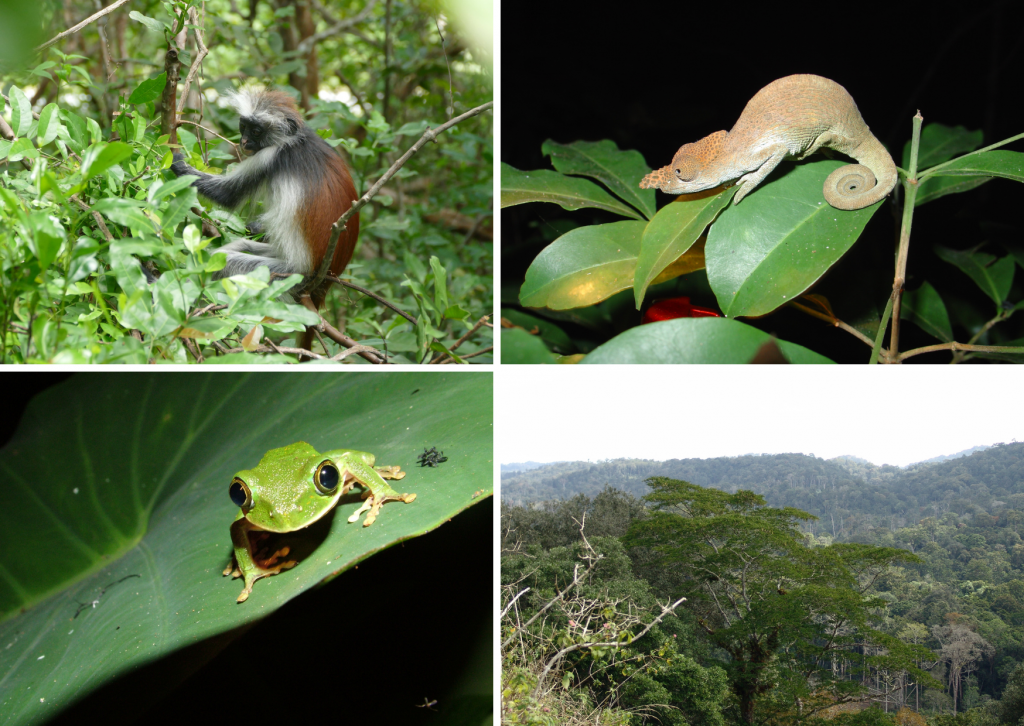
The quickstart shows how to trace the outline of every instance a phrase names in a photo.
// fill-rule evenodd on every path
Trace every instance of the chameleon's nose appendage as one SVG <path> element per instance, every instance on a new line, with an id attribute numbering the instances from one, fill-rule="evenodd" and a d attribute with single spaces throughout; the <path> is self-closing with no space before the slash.
<path id="1" fill-rule="evenodd" d="M 650 189 L 652 188 L 665 190 L 665 186 L 676 181 L 675 173 L 670 165 L 653 171 L 643 178 L 639 185 L 643 189 Z"/>

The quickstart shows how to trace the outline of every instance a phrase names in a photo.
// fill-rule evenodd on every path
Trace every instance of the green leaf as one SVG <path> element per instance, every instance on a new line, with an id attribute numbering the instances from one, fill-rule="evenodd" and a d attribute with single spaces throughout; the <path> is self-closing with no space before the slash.
<path id="1" fill-rule="evenodd" d="M 54 102 L 46 105 L 40 114 L 40 118 L 37 127 L 37 136 L 39 148 L 45 146 L 56 138 L 60 129 L 59 108 Z"/>
<path id="2" fill-rule="evenodd" d="M 435 308 L 439 313 L 443 313 L 448 307 L 447 284 L 446 286 L 447 271 L 436 256 L 431 256 L 430 263 L 433 272 L 434 284 Z"/>
<path id="3" fill-rule="evenodd" d="M 1008 255 L 996 261 L 995 256 L 979 252 L 975 249 L 964 251 L 954 250 L 939 246 L 935 246 L 935 253 L 943 260 L 957 267 L 971 278 L 994 302 L 997 306 L 1007 299 L 1012 285 L 1015 268 L 1013 255 Z"/>
<path id="4" fill-rule="evenodd" d="M 962 126 L 952 127 L 937 123 L 931 123 L 924 126 L 921 132 L 918 156 L 918 166 L 919 170 L 947 161 L 957 155 L 975 150 L 983 142 L 983 134 L 982 130 L 970 131 Z M 912 142 L 908 140 L 903 147 L 901 167 L 909 169 Z"/>
<path id="5" fill-rule="evenodd" d="M 33 251 L 36 255 L 41 269 L 46 269 L 54 260 L 66 236 L 66 231 L 56 218 L 49 214 L 41 212 L 34 212 L 30 218 L 30 225 L 33 231 Z"/>
<path id="6" fill-rule="evenodd" d="M 600 209 L 640 220 L 644 219 L 637 211 L 613 197 L 596 184 L 587 180 L 568 176 L 549 170 L 521 171 L 505 163 L 501 163 L 501 208 L 532 202 L 548 202 L 557 204 L 566 210 L 573 211 L 586 207 Z"/>
<path id="7" fill-rule="evenodd" d="M 11 126 L 16 137 L 24 137 L 28 132 L 33 120 L 31 109 L 31 102 L 22 90 L 19 87 L 11 85 L 8 95 L 11 105 Z"/>
<path id="8" fill-rule="evenodd" d="M 155 32 L 162 33 L 167 26 L 162 22 L 150 17 L 144 15 L 137 11 L 132 11 L 128 14 L 130 18 L 145 25 L 148 29 Z"/>
<path id="9" fill-rule="evenodd" d="M 961 157 L 938 169 L 934 172 L 927 170 L 920 175 L 922 179 L 938 176 L 968 176 L 1001 177 L 1024 183 L 1024 152 L 1000 150 L 994 150 Z"/>
<path id="10" fill-rule="evenodd" d="M 14 162 L 19 161 L 24 158 L 39 158 L 39 153 L 29 138 L 25 137 L 21 137 L 14 141 L 9 148 L 7 156 L 10 162 Z"/>
<path id="11" fill-rule="evenodd" d="M 30 405 L 13 440 L 0 453 L 0 491 L 4 491 L 4 525 L 0 530 L 0 611 L 8 618 L 0 626 L 0 641 L 5 645 L 0 698 L 7 723 L 46 722 L 70 702 L 147 662 L 218 635 L 239 632 L 311 588 L 347 570 L 378 551 L 433 530 L 486 497 L 492 490 L 492 390 L 490 373 L 438 376 L 416 373 L 309 376 L 225 373 L 211 374 L 80 375 L 45 392 Z M 227 486 L 236 471 L 254 466 L 267 450 L 304 440 L 320 450 L 343 447 L 373 452 L 379 465 L 398 465 L 408 472 L 397 489 L 418 494 L 414 503 L 386 503 L 370 528 L 345 521 L 359 505 L 358 494 L 344 500 L 319 524 L 290 536 L 300 563 L 286 574 L 258 580 L 247 602 L 236 604 L 241 582 L 221 575 L 233 552 L 228 528 L 238 510 L 227 497 Z M 427 446 L 438 446 L 450 459 L 442 468 L 416 467 L 416 457 Z M 61 456 L 53 456 L 53 441 L 69 443 Z M 241 426 L 239 413 L 260 409 Z"/>
<path id="12" fill-rule="evenodd" d="M 185 175 L 166 182 L 155 183 L 150 187 L 148 195 L 148 201 L 152 203 L 157 202 L 167 197 L 191 186 L 199 177 L 192 175 Z"/>
<path id="13" fill-rule="evenodd" d="M 948 177 L 936 176 L 929 176 L 919 183 L 919 190 L 915 198 L 915 208 L 946 195 L 965 192 L 973 189 L 992 180 L 992 177 L 960 177 L 952 176 Z"/>
<path id="14" fill-rule="evenodd" d="M 575 229 L 557 239 L 540 253 L 527 271 L 520 295 L 520 303 L 527 307 L 546 307 L 557 310 L 592 305 L 632 286 L 642 236 L 647 223 L 636 221 L 624 221 L 607 224 L 587 226 Z"/>
<path id="15" fill-rule="evenodd" d="M 576 348 L 570 337 L 559 327 L 554 323 L 544 319 L 518 310 L 514 308 L 501 308 L 501 318 L 508 321 L 530 333 L 532 338 L 538 335 L 552 351 L 563 355 L 576 353 Z M 548 359 L 542 362 L 550 362 Z"/>
<path id="16" fill-rule="evenodd" d="M 165 71 L 140 83 L 132 92 L 128 98 L 127 103 L 135 105 L 148 103 L 160 97 L 167 83 L 167 75 Z"/>
<path id="17" fill-rule="evenodd" d="M 764 343 L 774 340 L 785 358 L 791 363 L 832 363 L 829 359 L 801 346 L 774 338 L 767 333 L 739 321 L 722 318 L 687 318 L 643 325 L 628 330 L 595 349 L 581 361 L 586 364 L 663 363 L 721 364 L 749 363 Z"/>
<path id="18" fill-rule="evenodd" d="M 901 318 L 913 322 L 926 332 L 944 342 L 950 342 L 954 339 L 947 311 L 940 295 L 931 284 L 926 281 L 918 290 L 905 292 L 902 299 Z"/>
<path id="19" fill-rule="evenodd" d="M 143 203 L 136 200 L 117 197 L 107 197 L 99 200 L 93 204 L 93 209 L 99 212 L 115 223 L 124 225 L 140 233 L 152 233 L 156 231 L 156 223 L 144 214 L 142 207 Z"/>
<path id="20" fill-rule="evenodd" d="M 639 182 L 650 170 L 641 154 L 635 150 L 622 151 L 610 140 L 595 142 L 576 141 L 565 146 L 547 139 L 542 146 L 542 153 L 551 156 L 552 164 L 561 173 L 594 177 L 612 192 L 641 211 L 648 220 L 655 215 L 655 193 L 653 189 L 644 190 L 639 188 Z"/>
<path id="21" fill-rule="evenodd" d="M 729 204 L 736 190 L 735 186 L 723 193 L 702 193 L 684 196 L 662 208 L 648 224 L 643 235 L 633 284 L 636 307 L 640 309 L 647 289 L 659 274 L 688 250 L 720 212 Z"/>
<path id="22" fill-rule="evenodd" d="M 501 333 L 501 364 L 555 364 L 555 357 L 547 348 L 539 337 L 532 335 L 525 330 L 516 328 L 512 329 L 502 328 Z"/>
<path id="23" fill-rule="evenodd" d="M 111 167 L 130 157 L 132 153 L 132 147 L 124 142 L 114 142 L 101 146 L 97 145 L 87 151 L 83 160 L 82 169 L 82 176 L 83 182 L 102 173 Z"/>
<path id="24" fill-rule="evenodd" d="M 728 317 L 764 315 L 802 294 L 842 257 L 858 238 L 867 223 L 883 202 L 855 211 L 839 211 L 825 202 L 822 193 L 824 181 L 830 173 L 845 164 L 838 161 L 818 161 L 793 165 L 785 163 L 741 203 L 725 210 L 711 228 L 705 250 L 706 265 L 709 282 L 717 297 L 721 309 Z"/>

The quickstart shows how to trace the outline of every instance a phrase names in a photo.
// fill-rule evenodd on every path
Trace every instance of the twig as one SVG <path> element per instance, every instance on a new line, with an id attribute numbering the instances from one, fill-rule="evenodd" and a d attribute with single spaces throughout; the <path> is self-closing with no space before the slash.
<path id="1" fill-rule="evenodd" d="M 192 23 L 192 33 L 198 49 L 198 51 L 191 65 L 183 85 L 179 101 L 177 110 L 179 114 L 182 112 L 188 96 L 190 85 L 192 81 L 199 69 L 200 64 L 209 52 L 203 41 L 202 33 L 200 31 L 201 26 L 197 8 L 193 6 L 188 11 L 188 15 L 189 19 Z"/>
<path id="2" fill-rule="evenodd" d="M 504 618 L 514 603 L 523 595 L 530 591 L 531 589 L 530 587 L 526 587 L 512 598 L 506 606 L 501 613 L 500 617 Z"/>
<path id="3" fill-rule="evenodd" d="M 906 271 L 914 209 L 919 183 L 917 177 L 918 154 L 923 118 L 919 110 L 913 118 L 910 162 L 906 182 L 906 190 L 896 266 L 892 295 L 892 319 L 889 352 L 898 361 L 901 307 L 906 275 Z M 884 315 L 881 324 L 883 330 L 887 321 Z"/>
<path id="4" fill-rule="evenodd" d="M 309 53 L 313 45 L 329 37 L 336 35 L 366 19 L 378 0 L 369 0 L 365 8 L 358 14 L 347 19 L 335 22 L 332 26 L 303 40 L 297 47 L 296 51 L 299 57 L 303 57 Z M 320 3 L 316 3 L 317 9 L 325 18 L 329 17 L 327 11 Z"/>
<path id="5" fill-rule="evenodd" d="M 1020 355 L 1024 355 L 1024 347 L 991 346 L 985 345 L 976 345 L 953 342 L 939 344 L 913 349 L 900 354 L 897 358 L 899 362 L 913 356 L 931 352 L 947 350 L 952 351 L 1002 353 Z"/>
<path id="6" fill-rule="evenodd" d="M 348 348 L 359 348 L 358 354 L 371 363 L 378 364 L 382 364 L 386 362 L 384 358 L 383 353 L 367 346 L 363 346 L 351 338 L 345 335 L 332 326 L 325 320 L 321 317 L 321 323 L 324 329 L 324 333 L 334 341 Z"/>
<path id="7" fill-rule="evenodd" d="M 645 635 L 652 628 L 663 620 L 666 616 L 674 613 L 674 609 L 688 599 L 683 597 L 671 604 L 662 606 L 661 613 L 628 641 L 616 641 L 574 644 L 559 651 L 548 661 L 538 678 L 537 683 L 533 693 L 535 697 L 539 696 L 545 679 L 552 669 L 569 653 L 577 650 L 604 647 L 620 648 L 633 644 Z"/>
<path id="8" fill-rule="evenodd" d="M 60 33 L 50 40 L 36 47 L 34 51 L 39 52 L 53 45 L 62 39 L 77 32 L 79 30 L 98 19 L 108 14 L 130 0 L 116 0 L 115 2 L 69 29 Z"/>
<path id="9" fill-rule="evenodd" d="M 364 288 L 331 275 L 327 275 L 325 279 L 355 290 L 375 300 L 385 306 L 391 309 L 415 325 L 418 321 L 414 317 L 405 312 L 386 299 Z"/>

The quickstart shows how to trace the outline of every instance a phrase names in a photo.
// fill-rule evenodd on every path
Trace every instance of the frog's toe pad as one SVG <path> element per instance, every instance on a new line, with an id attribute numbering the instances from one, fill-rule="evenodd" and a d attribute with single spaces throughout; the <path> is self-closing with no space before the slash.
<path id="1" fill-rule="evenodd" d="M 401 466 L 385 466 L 376 468 L 377 473 L 383 478 L 388 479 L 401 479 L 406 476 L 406 472 L 401 471 Z"/>
<path id="2" fill-rule="evenodd" d="M 405 503 L 411 503 L 416 499 L 417 495 L 414 493 L 408 494 L 410 493 L 403 493 L 397 498 L 401 501 Z"/>

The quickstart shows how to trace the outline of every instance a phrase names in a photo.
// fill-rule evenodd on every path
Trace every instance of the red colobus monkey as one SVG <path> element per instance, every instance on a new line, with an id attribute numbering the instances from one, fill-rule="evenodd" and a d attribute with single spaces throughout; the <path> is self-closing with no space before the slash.
<path id="1" fill-rule="evenodd" d="M 331 226 L 356 200 L 356 192 L 347 167 L 341 156 L 304 122 L 292 98 L 283 92 L 244 89 L 233 96 L 232 101 L 240 116 L 241 147 L 252 154 L 225 174 L 216 176 L 202 173 L 190 166 L 180 152 L 175 152 L 171 169 L 176 176 L 193 175 L 200 177 L 193 184 L 199 192 L 218 205 L 234 210 L 249 200 L 262 202 L 262 211 L 253 227 L 264 232 L 264 241 L 240 239 L 218 248 L 227 254 L 227 265 L 216 274 L 217 278 L 246 273 L 265 265 L 273 273 L 314 275 L 321 264 L 331 237 Z M 358 235 L 359 219 L 354 215 L 339 239 L 330 267 L 331 274 L 340 275 L 351 259 Z M 318 309 L 326 294 L 326 284 L 310 295 Z"/>

